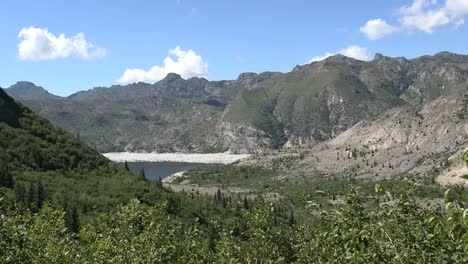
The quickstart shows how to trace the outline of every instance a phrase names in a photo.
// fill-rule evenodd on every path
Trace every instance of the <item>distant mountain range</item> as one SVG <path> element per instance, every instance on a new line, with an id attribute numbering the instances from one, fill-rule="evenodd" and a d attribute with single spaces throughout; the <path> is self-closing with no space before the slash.
<path id="1" fill-rule="evenodd" d="M 65 98 L 53 95 L 29 82 L 20 82 L 6 89 L 7 93 L 54 123 L 74 133 L 79 133 L 80 137 L 103 152 L 113 151 L 206 152 L 226 151 L 255 153 L 262 150 L 325 141 L 336 137 L 361 121 L 384 120 L 387 112 L 395 108 L 421 109 L 433 101 L 457 93 L 462 97 L 468 93 L 468 56 L 442 52 L 432 56 L 425 56 L 410 60 L 403 58 L 392 58 L 377 54 L 372 61 L 366 62 L 339 55 L 333 56 L 321 61 L 296 67 L 289 73 L 267 72 L 259 74 L 243 73 L 236 80 L 220 81 L 211 81 L 201 78 L 182 79 L 178 74 L 171 74 L 155 84 L 137 83 L 124 86 L 100 87 L 77 93 Z M 463 111 L 459 113 L 459 122 L 466 124 L 466 117 Z"/>

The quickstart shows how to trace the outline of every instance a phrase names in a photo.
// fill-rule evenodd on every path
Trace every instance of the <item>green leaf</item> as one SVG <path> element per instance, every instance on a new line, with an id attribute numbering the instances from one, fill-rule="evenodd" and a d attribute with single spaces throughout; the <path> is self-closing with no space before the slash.
<path id="1" fill-rule="evenodd" d="M 381 185 L 379 184 L 375 184 L 375 193 L 380 194 L 384 193 L 383 192 L 383 189 Z"/>

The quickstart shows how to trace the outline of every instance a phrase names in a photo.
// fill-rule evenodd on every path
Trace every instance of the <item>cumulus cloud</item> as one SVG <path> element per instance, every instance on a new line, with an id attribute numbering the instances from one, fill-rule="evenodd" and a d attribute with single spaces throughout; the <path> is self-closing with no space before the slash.
<path id="1" fill-rule="evenodd" d="M 36 61 L 70 57 L 73 56 L 79 57 L 85 59 L 99 58 L 105 56 L 107 50 L 95 46 L 91 43 L 87 41 L 84 33 L 79 33 L 69 38 L 64 35 L 66 34 L 61 34 L 57 36 L 51 33 L 46 29 L 42 28 L 30 27 L 28 28 L 24 28 L 19 32 L 18 37 L 22 40 L 18 45 L 18 55 L 21 60 L 29 60 Z"/>
<path id="2" fill-rule="evenodd" d="M 468 1 L 464 0 L 447 0 L 446 3 L 446 8 L 450 11 L 454 13 L 463 14 L 468 14 Z"/>
<path id="3" fill-rule="evenodd" d="M 339 54 L 359 60 L 365 61 L 369 61 L 371 59 L 371 55 L 368 49 L 369 48 L 353 45 L 333 53 L 328 52 L 321 56 L 317 56 L 310 59 L 307 63 L 324 60 L 325 59 L 331 56 Z"/>
<path id="4" fill-rule="evenodd" d="M 367 22 L 364 26 L 360 28 L 360 31 L 366 35 L 369 39 L 374 40 L 379 39 L 385 36 L 393 33 L 397 31 L 397 28 L 394 27 L 390 25 L 385 21 L 381 19 L 374 19 L 367 21 Z"/>
<path id="5" fill-rule="evenodd" d="M 169 50 L 169 55 L 164 60 L 162 66 L 156 65 L 147 70 L 141 69 L 126 69 L 123 75 L 118 80 L 118 82 L 123 83 L 145 82 L 152 83 L 160 80 L 167 76 L 168 73 L 176 73 L 180 75 L 185 79 L 193 77 L 208 77 L 208 64 L 204 61 L 202 57 L 192 50 L 183 50 L 178 46 L 175 48 Z"/>
<path id="6" fill-rule="evenodd" d="M 417 30 L 427 33 L 432 33 L 434 29 L 452 24 L 457 26 L 463 24 L 463 17 L 465 14 L 448 8 L 447 6 L 451 0 L 447 0 L 444 6 L 438 6 L 436 0 L 414 0 L 412 5 L 408 6 L 403 6 L 400 10 L 401 17 L 399 19 L 402 28 L 410 31 Z"/>
<path id="7" fill-rule="evenodd" d="M 448 26 L 453 26 L 457 27 L 463 25 L 465 16 L 468 15 L 468 0 L 446 0 L 440 5 L 437 0 L 413 0 L 412 4 L 401 7 L 397 13 L 398 26 L 391 26 L 381 19 L 375 19 L 367 21 L 365 26 L 361 27 L 361 30 L 369 39 L 374 40 L 390 34 L 402 31 L 409 32 L 419 31 L 430 34 L 436 29 Z"/>

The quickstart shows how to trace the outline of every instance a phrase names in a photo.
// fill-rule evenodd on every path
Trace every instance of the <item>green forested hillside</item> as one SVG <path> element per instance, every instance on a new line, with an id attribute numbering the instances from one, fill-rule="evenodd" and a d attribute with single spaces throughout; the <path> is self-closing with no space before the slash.
<path id="1" fill-rule="evenodd" d="M 0 191 L 5 197 L 3 203 L 10 203 L 17 202 L 17 206 L 26 209 L 37 210 L 47 200 L 57 207 L 69 208 L 77 208 L 79 214 L 91 211 L 103 211 L 119 203 L 128 202 L 131 198 L 150 199 L 148 195 L 157 195 L 151 190 L 151 186 L 120 166 L 111 162 L 102 156 L 95 150 L 81 142 L 78 135 L 74 136 L 50 124 L 50 122 L 38 116 L 26 108 L 18 104 L 0 89 L 0 171 L 4 184 Z"/>

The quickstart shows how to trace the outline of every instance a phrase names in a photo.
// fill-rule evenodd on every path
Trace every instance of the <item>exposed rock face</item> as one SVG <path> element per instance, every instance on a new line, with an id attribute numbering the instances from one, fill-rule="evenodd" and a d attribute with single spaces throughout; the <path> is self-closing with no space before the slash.
<path id="1" fill-rule="evenodd" d="M 270 143 L 270 147 L 281 146 L 287 142 L 289 144 L 321 141 L 333 138 L 362 120 L 371 120 L 391 108 L 406 105 L 418 107 L 459 89 L 465 89 L 468 82 L 468 56 L 444 52 L 431 56 L 426 56 L 411 60 L 403 58 L 392 58 L 377 54 L 371 62 L 358 61 L 341 55 L 332 56 L 323 61 L 295 67 L 292 72 L 276 75 L 252 88 L 242 90 L 226 110 L 223 116 L 223 123 L 230 123 L 233 130 L 229 137 L 242 137 L 235 132 L 236 125 L 247 126 L 261 130 L 270 140 L 260 140 Z M 248 74 L 239 78 L 243 80 L 251 80 L 256 75 Z"/>
<path id="2" fill-rule="evenodd" d="M 57 97 L 31 83 L 21 82 L 5 90 L 35 111 L 68 130 L 80 134 L 80 137 L 103 152 L 118 151 L 195 152 L 210 152 L 227 150 L 220 144 L 216 129 L 216 125 L 226 107 L 243 87 L 238 81 L 226 81 L 210 82 L 203 78 L 192 78 L 185 81 L 179 74 L 169 74 L 166 78 L 154 84 L 142 83 L 136 83 L 124 86 L 100 87 L 76 93 L 65 98 Z"/>
<path id="3" fill-rule="evenodd" d="M 254 153 L 272 148 L 273 143 L 266 133 L 260 130 L 247 125 L 239 125 L 233 126 L 229 123 L 222 122 L 217 125 L 216 129 L 218 134 L 223 139 L 221 144 L 225 149 L 229 149 L 231 152 L 236 153 L 242 154 L 249 153 Z"/>
<path id="4" fill-rule="evenodd" d="M 279 178 L 314 177 L 333 176 L 334 179 L 343 179 L 347 181 L 354 179 L 365 179 L 376 180 L 393 179 L 400 176 L 415 175 L 425 181 L 427 185 L 432 185 L 436 182 L 445 186 L 463 186 L 468 187 L 468 179 L 462 176 L 468 174 L 468 167 L 462 160 L 463 155 L 468 149 L 468 86 L 463 89 L 457 89 L 432 101 L 418 107 L 407 105 L 395 107 L 386 111 L 381 115 L 373 120 L 362 120 L 344 132 L 333 138 L 325 141 L 311 144 L 286 144 L 281 151 L 272 151 L 242 162 L 246 165 L 263 165 L 269 167 L 281 167 L 280 161 L 285 159 L 291 161 L 290 166 L 286 169 L 281 170 Z"/>
<path id="5" fill-rule="evenodd" d="M 237 80 L 238 83 L 239 81 L 239 84 L 248 88 L 252 88 L 253 87 L 257 84 L 269 79 L 273 77 L 282 74 L 278 72 L 264 72 L 259 74 L 255 73 L 244 73 L 240 74 Z"/>
<path id="6" fill-rule="evenodd" d="M 450 157 L 459 157 L 468 147 L 468 88 L 454 91 L 418 108 L 407 106 L 396 107 L 385 112 L 378 118 L 372 121 L 362 121 L 334 138 L 321 144 L 314 146 L 310 151 L 313 155 L 304 159 L 298 167 L 302 170 L 317 170 L 327 174 L 354 175 L 358 177 L 370 177 L 387 178 L 404 173 L 428 173 L 436 169 L 442 170 L 451 163 L 462 159 L 460 158 L 453 159 Z"/>

